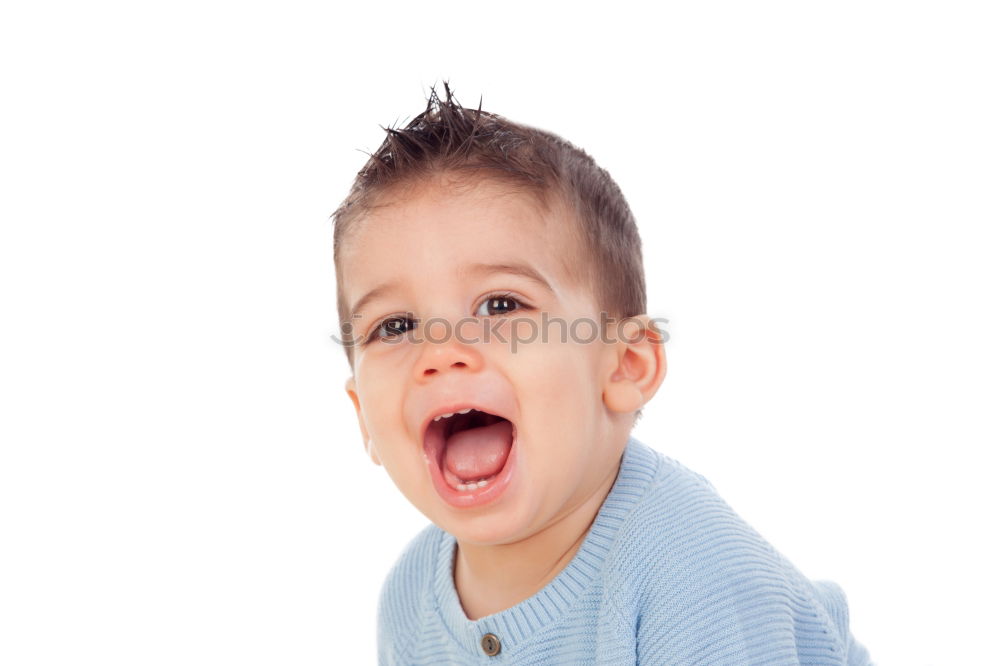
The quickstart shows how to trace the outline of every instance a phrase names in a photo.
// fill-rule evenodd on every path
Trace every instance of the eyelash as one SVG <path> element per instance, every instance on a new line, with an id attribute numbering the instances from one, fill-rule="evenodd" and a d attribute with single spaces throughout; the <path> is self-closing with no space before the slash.
<path id="1" fill-rule="evenodd" d="M 517 305 L 514 308 L 506 312 L 485 316 L 502 316 L 523 309 L 532 309 L 512 294 L 507 292 L 500 292 L 488 295 L 480 301 L 476 309 L 476 313 L 482 305 L 496 300 L 511 301 Z M 412 330 L 416 323 L 412 318 L 406 315 L 392 315 L 380 321 L 372 330 L 365 339 L 363 344 L 366 345 L 381 338 L 379 331 L 389 322 L 403 320 L 409 326 L 403 333 Z"/>

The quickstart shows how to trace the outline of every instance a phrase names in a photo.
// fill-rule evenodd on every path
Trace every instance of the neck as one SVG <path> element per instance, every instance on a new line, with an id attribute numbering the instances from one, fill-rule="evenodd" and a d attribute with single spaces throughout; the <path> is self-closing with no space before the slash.
<path id="1" fill-rule="evenodd" d="M 522 540 L 510 544 L 492 545 L 481 545 L 458 541 L 454 575 L 456 591 L 467 616 L 471 621 L 507 609 L 534 595 L 558 575 L 573 558 L 583 541 L 616 479 L 619 470 L 617 464 L 595 490 L 576 506 L 541 530 Z"/>

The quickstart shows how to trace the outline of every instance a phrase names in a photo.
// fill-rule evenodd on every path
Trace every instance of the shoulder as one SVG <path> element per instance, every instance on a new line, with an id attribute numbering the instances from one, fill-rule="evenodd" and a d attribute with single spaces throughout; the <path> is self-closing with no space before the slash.
<path id="1" fill-rule="evenodd" d="M 607 586 L 615 586 L 619 606 L 632 615 L 637 631 L 639 654 L 649 663 L 673 663 L 702 659 L 726 663 L 844 663 L 849 638 L 844 595 L 833 583 L 809 581 L 746 522 L 719 495 L 706 478 L 656 450 L 647 449 L 658 462 L 650 487 L 625 520 L 609 561 Z M 815 653 L 809 659 L 798 651 L 805 644 Z"/>
<path id="2" fill-rule="evenodd" d="M 379 596 L 377 616 L 377 639 L 380 657 L 393 653 L 393 645 L 402 644 L 408 637 L 419 633 L 421 620 L 433 598 L 433 580 L 443 533 L 437 526 L 430 524 L 416 535 L 408 544 L 385 578 Z M 391 663 L 392 659 L 384 658 L 379 663 Z"/>
<path id="3" fill-rule="evenodd" d="M 648 490 L 635 506 L 624 523 L 617 543 L 618 559 L 632 568 L 647 568 L 653 576 L 646 579 L 650 590 L 662 586 L 664 575 L 675 583 L 687 580 L 707 582 L 710 576 L 726 576 L 729 584 L 741 579 L 737 574 L 782 576 L 789 574 L 787 561 L 755 530 L 736 513 L 705 477 L 664 454 L 646 447 L 650 454 L 658 463 Z"/>
<path id="4" fill-rule="evenodd" d="M 706 571 L 717 566 L 722 551 L 759 546 L 748 532 L 750 528 L 737 517 L 721 498 L 707 479 L 664 454 L 643 444 L 637 444 L 640 456 L 652 473 L 648 487 L 626 517 L 610 554 L 607 571 L 609 575 L 621 577 L 623 585 L 620 589 L 629 593 L 631 603 L 638 604 L 651 595 L 661 595 L 701 580 Z"/>

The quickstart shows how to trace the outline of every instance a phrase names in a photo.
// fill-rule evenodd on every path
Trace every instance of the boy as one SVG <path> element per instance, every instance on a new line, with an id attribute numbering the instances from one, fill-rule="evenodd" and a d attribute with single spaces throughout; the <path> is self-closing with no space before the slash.
<path id="1" fill-rule="evenodd" d="M 339 310 L 353 374 L 347 383 L 367 453 L 432 523 L 408 547 L 384 582 L 378 613 L 378 652 L 380 664 L 865 664 L 868 653 L 848 633 L 846 601 L 836 584 L 808 581 L 725 504 L 703 478 L 629 436 L 640 409 L 656 392 L 665 375 L 664 336 L 647 315 L 639 236 L 631 212 L 616 184 L 585 153 L 556 136 L 458 105 L 446 83 L 444 101 L 432 89 L 427 109 L 402 129 L 387 129 L 387 138 L 366 164 L 333 219 Z"/>

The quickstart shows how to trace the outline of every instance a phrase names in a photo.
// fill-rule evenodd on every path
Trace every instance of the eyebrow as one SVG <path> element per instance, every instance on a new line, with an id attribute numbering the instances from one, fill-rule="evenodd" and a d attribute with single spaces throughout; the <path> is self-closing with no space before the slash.
<path id="1" fill-rule="evenodd" d="M 519 263 L 476 263 L 463 266 L 459 272 L 464 275 L 485 276 L 499 274 L 506 274 L 520 276 L 533 282 L 551 293 L 556 293 L 548 281 L 537 271 L 528 265 Z M 350 311 L 350 316 L 352 320 L 356 318 L 363 307 L 372 301 L 402 286 L 402 281 L 389 281 L 381 284 L 369 291 L 358 300 Z"/>
<path id="2" fill-rule="evenodd" d="M 500 263 L 496 264 L 484 263 L 477 263 L 464 266 L 461 272 L 467 274 L 482 276 L 498 274 L 507 274 L 520 276 L 534 282 L 550 292 L 554 293 L 554 290 L 547 280 L 537 271 L 527 264 L 515 263 Z"/>

